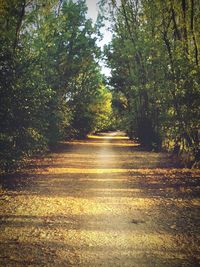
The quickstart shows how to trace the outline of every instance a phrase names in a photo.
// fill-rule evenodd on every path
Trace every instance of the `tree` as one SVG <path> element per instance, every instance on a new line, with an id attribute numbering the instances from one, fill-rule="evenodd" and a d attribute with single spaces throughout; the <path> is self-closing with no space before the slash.
<path id="1" fill-rule="evenodd" d="M 21 158 L 40 152 L 67 136 L 72 136 L 75 132 L 77 136 L 84 136 L 90 131 L 97 129 L 104 118 L 99 118 L 100 107 L 102 102 L 106 102 L 105 94 L 109 95 L 103 85 L 103 81 L 98 66 L 98 61 L 100 54 L 100 50 L 95 43 L 97 38 L 97 27 L 93 26 L 91 21 L 85 17 L 87 9 L 84 1 L 78 1 L 74 2 L 70 0 L 60 1 L 56 0 L 42 1 L 44 0 L 20 1 L 2 1 L 1 12 L 1 49 L 0 53 L 2 74 L 0 92 L 1 99 L 0 112 L 0 123 L 1 166 L 5 169 L 9 169 Z M 94 108 L 96 104 L 100 105 L 95 112 Z"/>
<path id="2" fill-rule="evenodd" d="M 110 83 L 116 92 L 121 92 L 126 99 L 127 105 L 125 114 L 127 131 L 131 137 L 134 135 L 138 137 L 142 144 L 152 147 L 155 146 L 159 147 L 167 143 L 176 147 L 179 146 L 182 151 L 190 151 L 194 155 L 198 155 L 199 151 L 198 145 L 199 141 L 198 133 L 199 125 L 199 106 L 198 102 L 199 96 L 199 18 L 198 14 L 199 6 L 199 1 L 190 1 L 156 0 L 152 1 L 146 0 L 135 1 L 131 0 L 123 0 L 120 5 L 115 1 L 108 1 L 110 8 L 110 17 L 112 21 L 113 38 L 111 44 L 104 50 L 107 57 L 108 63 L 112 70 L 112 77 Z"/>

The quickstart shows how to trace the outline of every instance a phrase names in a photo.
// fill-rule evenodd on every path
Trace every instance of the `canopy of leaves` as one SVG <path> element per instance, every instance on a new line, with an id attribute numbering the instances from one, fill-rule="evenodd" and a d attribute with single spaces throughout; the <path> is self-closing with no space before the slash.
<path id="1" fill-rule="evenodd" d="M 143 144 L 152 147 L 161 147 L 161 145 L 169 147 L 175 146 L 176 149 L 190 151 L 197 159 L 199 156 L 199 124 L 200 112 L 199 107 L 200 91 L 199 87 L 200 77 L 200 19 L 199 15 L 200 5 L 199 1 L 193 0 L 184 0 L 180 1 L 168 0 L 141 0 L 137 1 L 131 0 L 122 0 L 120 1 L 107 1 L 108 6 L 106 8 L 112 24 L 113 37 L 112 41 L 105 49 L 108 65 L 112 70 L 112 76 L 110 80 L 110 84 L 113 88 L 115 95 L 125 99 L 126 104 L 122 113 L 121 108 L 118 104 L 118 109 L 122 115 L 122 127 L 125 127 L 129 135 L 138 137 Z M 107 3 L 103 3 L 104 8 Z"/>
<path id="2" fill-rule="evenodd" d="M 92 25 L 92 21 L 86 18 L 87 8 L 84 1 L 34 0 L 30 1 L 24 0 L 2 0 L 0 8 L 0 60 L 1 64 L 0 91 L 0 157 L 1 165 L 5 170 L 11 167 L 19 158 L 42 151 L 63 138 L 76 136 L 83 137 L 88 133 L 106 126 L 111 110 L 111 98 L 110 94 L 103 84 L 103 80 L 98 63 L 100 55 L 100 50 L 96 44 L 98 27 Z"/>

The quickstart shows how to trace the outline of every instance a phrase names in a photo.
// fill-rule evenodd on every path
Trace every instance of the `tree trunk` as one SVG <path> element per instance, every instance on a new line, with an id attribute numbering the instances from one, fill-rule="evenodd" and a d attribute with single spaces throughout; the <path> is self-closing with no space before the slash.
<path id="1" fill-rule="evenodd" d="M 199 65 L 198 56 L 199 56 L 197 44 L 195 35 L 194 30 L 194 0 L 191 0 L 191 17 L 190 26 L 193 40 L 194 44 L 195 56 L 195 61 L 197 66 Z"/>

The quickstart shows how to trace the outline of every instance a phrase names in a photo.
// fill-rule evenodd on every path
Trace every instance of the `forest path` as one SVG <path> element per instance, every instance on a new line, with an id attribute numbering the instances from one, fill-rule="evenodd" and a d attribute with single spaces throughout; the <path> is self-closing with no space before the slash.
<path id="1" fill-rule="evenodd" d="M 163 266 L 173 267 L 182 266 L 199 266 L 200 262 L 199 213 L 200 202 L 199 195 L 199 170 L 194 170 L 174 168 L 166 154 L 143 151 L 137 144 L 132 142 L 118 132 L 93 136 L 83 141 L 63 142 L 57 150 L 44 159 L 36 160 L 26 174 L 1 179 L 2 187 L 0 191 L 0 266 L 124 266 L 136 266 L 140 267 Z"/>

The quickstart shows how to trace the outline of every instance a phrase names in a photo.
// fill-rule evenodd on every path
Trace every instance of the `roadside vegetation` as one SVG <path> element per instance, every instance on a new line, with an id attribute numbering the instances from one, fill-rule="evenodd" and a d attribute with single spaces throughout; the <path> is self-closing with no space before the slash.
<path id="1" fill-rule="evenodd" d="M 100 48 L 96 45 L 99 29 L 98 25 L 93 25 L 91 20 L 86 18 L 87 7 L 83 1 L 71 1 L 43 0 L 37 1 L 15 0 L 7 1 L 2 0 L 0 8 L 0 57 L 1 65 L 0 98 L 0 166 L 5 170 L 15 167 L 19 159 L 44 151 L 63 138 L 84 138 L 88 132 L 106 128 L 111 114 L 111 94 L 105 86 L 104 79 L 100 71 L 99 60 L 101 55 Z"/>
<path id="2" fill-rule="evenodd" d="M 88 133 L 111 129 L 123 129 L 130 138 L 137 138 L 141 144 L 150 149 L 158 150 L 164 147 L 179 155 L 187 155 L 186 162 L 193 166 L 200 160 L 199 139 L 199 120 L 200 116 L 199 107 L 200 91 L 199 87 L 200 71 L 199 65 L 200 59 L 200 18 L 199 13 L 200 5 L 198 0 L 184 0 L 180 1 L 166 0 L 144 0 L 100 1 L 102 13 L 95 25 L 87 17 L 87 7 L 85 1 L 59 0 L 2 0 L 0 4 L 0 107 L 0 169 L 6 171 L 16 167 L 20 159 L 26 158 L 38 153 L 42 153 L 61 140 L 68 138 L 84 138 Z M 104 56 L 113 73 L 108 84 L 101 72 L 100 61 L 103 53 L 96 43 L 100 37 L 103 15 L 110 20 L 113 37 L 111 43 L 104 48 Z"/>
<path id="3" fill-rule="evenodd" d="M 133 0 L 127 0 L 117 1 L 102 1 L 102 7 L 110 21 L 113 34 L 113 38 L 111 43 L 105 47 L 105 53 L 107 58 L 108 64 L 112 71 L 112 76 L 110 80 L 110 84 L 113 89 L 113 102 L 115 111 L 121 119 L 122 128 L 125 128 L 130 137 L 138 137 L 140 142 L 144 145 L 151 148 L 158 149 L 162 147 L 172 150 L 177 154 L 187 154 L 187 161 L 195 162 L 200 160 L 199 140 L 200 98 L 200 12 L 200 2 L 196 0 L 183 0 L 179 1 L 169 0 L 141 0 L 137 1 Z"/>

